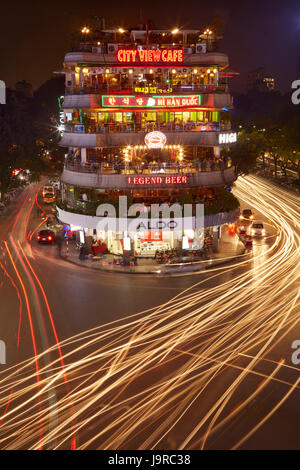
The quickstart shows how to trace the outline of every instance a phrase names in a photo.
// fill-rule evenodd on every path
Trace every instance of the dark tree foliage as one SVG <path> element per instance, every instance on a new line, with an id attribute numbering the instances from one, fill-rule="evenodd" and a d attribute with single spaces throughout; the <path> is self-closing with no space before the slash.
<path id="1" fill-rule="evenodd" d="M 7 89 L 7 103 L 0 106 L 0 191 L 2 196 L 11 189 L 20 185 L 20 180 L 13 176 L 13 169 L 29 168 L 27 162 L 34 166 L 37 152 L 36 143 L 36 136 L 32 118 L 32 100 L 23 96 L 23 95 Z"/>
<path id="2" fill-rule="evenodd" d="M 234 98 L 234 109 L 232 116 L 233 128 L 238 129 L 242 128 L 243 132 L 239 138 L 239 142 L 230 149 L 229 153 L 238 166 L 239 171 L 246 172 L 252 168 L 255 164 L 255 157 L 262 156 L 265 165 L 264 153 L 268 153 L 274 164 L 276 178 L 279 167 L 287 176 L 286 168 L 294 168 L 298 173 L 298 179 L 300 184 L 300 105 L 293 105 L 291 98 L 292 91 L 284 95 L 276 91 L 270 92 L 262 92 L 252 91 L 244 95 L 236 95 Z M 237 155 L 241 150 L 241 156 Z"/>
<path id="3" fill-rule="evenodd" d="M 224 149 L 223 153 L 229 157 L 232 161 L 236 169 L 238 175 L 246 174 L 255 166 L 257 158 L 262 153 L 264 146 L 264 133 L 259 131 L 253 130 L 250 133 L 244 130 L 238 133 L 238 141 L 231 146 Z"/>
<path id="4" fill-rule="evenodd" d="M 20 93 L 7 89 L 7 103 L 0 106 L 0 189 L 1 197 L 10 190 L 20 185 L 22 181 L 13 174 L 14 169 L 30 169 L 30 181 L 38 181 L 42 174 L 51 174 L 60 172 L 63 159 L 64 151 L 58 147 L 57 119 L 58 115 L 58 97 L 64 93 L 64 79 L 60 77 L 49 80 L 36 91 L 33 98 L 29 98 Z M 45 158 L 46 150 L 50 153 Z"/>

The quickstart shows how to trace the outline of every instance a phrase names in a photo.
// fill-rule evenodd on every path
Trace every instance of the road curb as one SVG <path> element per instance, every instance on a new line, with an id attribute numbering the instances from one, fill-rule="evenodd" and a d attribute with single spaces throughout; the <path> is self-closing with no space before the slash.
<path id="1" fill-rule="evenodd" d="M 250 258 L 250 252 L 245 252 L 238 255 L 220 260 L 221 261 L 216 260 L 209 264 L 205 265 L 205 262 L 193 263 L 184 263 L 179 267 L 172 270 L 172 265 L 161 265 L 161 268 L 171 268 L 170 270 L 163 272 L 165 270 L 159 271 L 159 265 L 157 266 L 157 270 L 139 271 L 134 270 L 135 267 L 130 267 L 123 269 L 117 267 L 111 268 L 104 266 L 94 266 L 90 265 L 88 266 L 84 265 L 84 261 L 80 262 L 75 261 L 62 254 L 61 253 L 60 258 L 74 265 L 82 267 L 86 269 L 91 269 L 97 271 L 109 273 L 114 273 L 133 274 L 137 275 L 168 276 L 184 274 L 189 273 L 195 273 L 202 271 L 208 271 L 215 267 L 220 267 L 225 266 L 238 258 L 247 259 L 245 258 Z"/>

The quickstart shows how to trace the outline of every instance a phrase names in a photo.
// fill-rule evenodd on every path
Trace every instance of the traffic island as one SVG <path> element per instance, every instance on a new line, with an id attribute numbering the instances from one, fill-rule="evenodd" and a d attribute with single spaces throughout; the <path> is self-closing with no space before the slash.
<path id="1" fill-rule="evenodd" d="M 72 240 L 68 242 L 68 249 L 63 245 L 61 249 L 61 256 L 63 259 L 79 266 L 109 272 L 160 275 L 167 275 L 203 271 L 217 266 L 221 266 L 236 261 L 240 261 L 250 254 L 246 252 L 244 244 L 235 233 L 232 234 L 224 233 L 219 242 L 219 248 L 217 253 L 210 252 L 207 259 L 197 259 L 190 261 L 187 259 L 182 262 L 176 263 L 158 263 L 154 257 L 150 257 L 136 258 L 135 263 L 133 261 L 127 265 L 120 265 L 121 258 L 111 254 L 106 254 L 99 256 L 91 256 L 84 259 L 80 259 L 80 248 L 78 244 Z"/>

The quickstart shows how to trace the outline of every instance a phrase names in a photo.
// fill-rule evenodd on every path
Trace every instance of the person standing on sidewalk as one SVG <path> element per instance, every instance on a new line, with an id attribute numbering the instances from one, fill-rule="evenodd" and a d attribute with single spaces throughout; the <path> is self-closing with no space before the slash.
<path id="1" fill-rule="evenodd" d="M 61 256 L 62 240 L 61 234 L 58 234 L 56 239 L 58 251 L 58 255 Z"/>

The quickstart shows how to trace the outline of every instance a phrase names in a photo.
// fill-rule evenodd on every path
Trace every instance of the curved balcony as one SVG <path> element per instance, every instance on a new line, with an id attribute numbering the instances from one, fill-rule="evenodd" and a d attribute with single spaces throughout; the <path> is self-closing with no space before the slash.
<path id="1" fill-rule="evenodd" d="M 81 164 L 71 160 L 67 161 L 65 165 L 65 169 L 76 172 L 83 173 L 112 174 L 119 174 L 132 175 L 141 174 L 145 175 L 154 174 L 171 174 L 175 172 L 179 174 L 205 172 L 218 171 L 222 171 L 232 166 L 231 160 L 221 159 L 217 161 L 197 160 L 186 163 L 169 161 L 167 162 L 144 162 L 140 163 L 138 162 L 110 163 L 106 162 Z"/>
<path id="2" fill-rule="evenodd" d="M 176 123 L 173 122 L 169 123 L 162 123 L 158 124 L 154 123 L 145 124 L 127 123 L 106 123 L 94 124 L 88 127 L 84 125 L 75 122 L 72 124 L 65 124 L 65 132 L 70 133 L 77 133 L 81 134 L 90 133 L 134 133 L 138 132 L 147 133 L 153 131 L 160 131 L 164 133 L 169 132 L 183 132 L 224 131 L 231 131 L 230 126 L 222 125 L 216 122 L 194 122 L 184 123 L 180 122 Z"/>
<path id="3" fill-rule="evenodd" d="M 105 85 L 100 86 L 65 86 L 65 95 L 103 94 L 138 94 L 136 91 L 137 85 L 130 85 L 123 87 L 119 86 Z M 171 90 L 165 89 L 163 95 L 166 96 L 176 93 L 179 94 L 210 93 L 228 93 L 229 91 L 228 85 L 223 84 L 221 85 L 176 85 L 170 86 Z M 149 96 L 154 93 L 148 92 Z M 145 91 L 141 94 L 147 94 Z M 152 87 L 148 86 L 149 90 Z M 148 88 L 145 85 L 144 88 Z"/>
<path id="4" fill-rule="evenodd" d="M 85 109 L 102 109 L 102 96 L 100 92 L 89 93 L 81 92 L 78 94 L 66 94 L 63 107 L 65 109 L 72 109 L 76 108 Z M 214 91 L 210 91 L 202 92 L 202 103 L 200 108 L 218 108 L 222 109 L 224 107 L 228 109 L 232 108 L 232 98 L 230 94 L 226 91 L 218 92 Z M 141 112 L 147 110 L 148 112 L 151 110 L 156 111 L 159 109 L 157 108 L 146 107 L 148 108 L 140 108 Z M 186 94 L 192 94 L 197 91 L 193 89 L 189 89 Z M 109 93 L 116 94 L 117 92 L 109 89 Z M 176 95 L 172 92 L 173 93 L 165 96 L 168 96 Z M 104 108 L 108 110 L 112 110 L 112 108 Z M 186 108 L 187 111 L 190 108 Z M 136 111 L 136 108 L 133 109 Z M 118 94 L 120 93 L 118 90 Z M 136 95 L 139 93 L 135 93 Z"/>
<path id="5" fill-rule="evenodd" d="M 217 123 L 192 123 L 186 124 L 178 123 L 167 123 L 154 125 L 142 126 L 138 124 L 129 124 L 118 124 L 120 125 L 110 124 L 96 125 L 91 128 L 95 132 L 85 132 L 85 126 L 80 124 L 71 126 L 67 125 L 63 136 L 58 145 L 65 147 L 106 147 L 115 146 L 144 145 L 144 141 L 145 135 L 153 130 L 161 131 L 167 136 L 167 144 L 171 143 L 175 145 L 181 144 L 190 145 L 195 145 L 218 146 L 218 134 L 221 130 L 223 132 L 229 130 L 228 126 L 221 126 Z"/>
<path id="6" fill-rule="evenodd" d="M 154 168 L 149 165 L 146 168 L 125 166 L 124 167 L 111 165 L 105 168 L 94 164 L 89 166 L 75 165 L 68 164 L 62 173 L 61 180 L 64 183 L 86 188 L 117 189 L 161 189 L 176 187 L 188 188 L 213 187 L 228 185 L 232 184 L 237 178 L 234 167 L 222 168 L 213 167 L 204 169 L 199 164 L 189 165 L 174 165 L 159 168 L 159 167 Z"/>
<path id="7" fill-rule="evenodd" d="M 106 54 L 95 52 L 77 51 L 75 52 L 70 52 L 65 55 L 64 62 L 67 66 L 80 64 L 84 63 L 88 66 L 96 65 L 104 67 L 110 66 L 125 67 L 129 65 L 127 64 L 118 63 L 116 54 Z M 228 56 L 226 54 L 218 52 L 208 52 L 206 53 L 194 53 L 185 55 L 183 63 L 180 64 L 181 67 L 188 66 L 212 66 L 216 65 L 223 66 L 228 66 L 229 64 Z M 157 67 L 161 66 L 161 64 L 157 63 Z"/>

